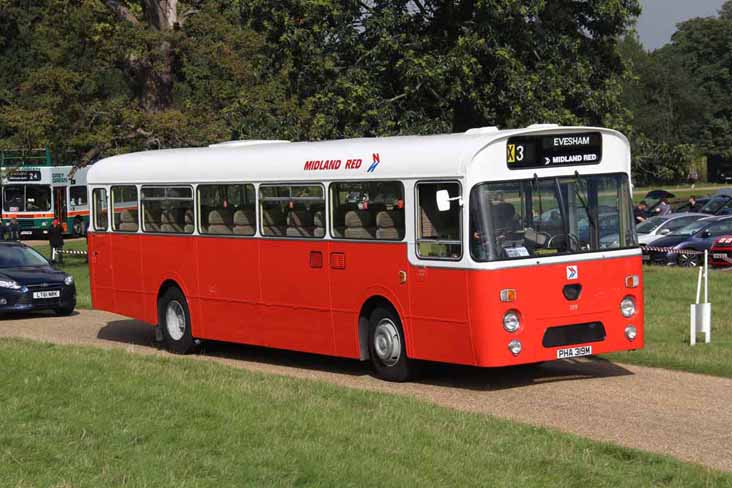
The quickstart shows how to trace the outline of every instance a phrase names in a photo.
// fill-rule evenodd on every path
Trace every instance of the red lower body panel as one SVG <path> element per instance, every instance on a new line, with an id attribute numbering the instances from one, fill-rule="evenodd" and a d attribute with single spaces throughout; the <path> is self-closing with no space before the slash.
<path id="1" fill-rule="evenodd" d="M 181 288 L 189 303 L 194 337 L 355 358 L 360 358 L 359 317 L 368 298 L 379 296 L 392 304 L 402 320 L 409 357 L 420 359 L 478 366 L 503 366 L 557 359 L 557 349 L 591 344 L 593 354 L 643 348 L 643 287 L 625 288 L 625 276 L 636 275 L 642 280 L 641 256 L 497 270 L 472 270 L 415 266 L 408 264 L 406 244 L 168 236 L 128 235 L 109 233 L 89 233 L 91 290 L 94 307 L 156 324 L 157 320 L 157 298 L 162 285 L 172 282 Z M 548 348 L 542 344 L 547 328 L 600 322 L 606 333 L 602 340 Z M 518 331 L 510 334 L 503 329 L 503 316 L 509 309 L 519 312 L 521 325 Z M 620 300 L 629 295 L 636 299 L 637 314 L 627 319 L 620 313 Z M 581 285 L 579 298 L 570 301 L 562 292 L 566 285 Z M 516 301 L 503 304 L 499 299 L 501 289 L 515 289 Z M 522 343 L 522 352 L 516 357 L 508 349 L 508 343 L 515 338 Z M 625 338 L 625 327 L 634 325 L 639 333 L 633 342 Z M 577 278 L 568 280 L 567 265 L 577 265 Z M 401 273 L 406 272 L 407 282 L 402 282 Z"/>

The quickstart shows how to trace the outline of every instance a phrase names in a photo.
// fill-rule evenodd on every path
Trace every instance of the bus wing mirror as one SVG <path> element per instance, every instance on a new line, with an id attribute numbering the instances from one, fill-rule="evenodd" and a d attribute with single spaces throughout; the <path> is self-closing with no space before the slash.
<path id="1" fill-rule="evenodd" d="M 462 201 L 461 197 L 450 197 L 448 190 L 440 190 L 436 192 L 436 201 L 438 210 L 441 212 L 449 211 L 451 206 L 451 201 L 457 200 L 460 205 L 462 205 Z"/>
<path id="2" fill-rule="evenodd" d="M 436 194 L 436 201 L 438 209 L 441 212 L 449 211 L 451 205 L 450 203 L 450 199 L 448 190 L 439 190 Z"/>

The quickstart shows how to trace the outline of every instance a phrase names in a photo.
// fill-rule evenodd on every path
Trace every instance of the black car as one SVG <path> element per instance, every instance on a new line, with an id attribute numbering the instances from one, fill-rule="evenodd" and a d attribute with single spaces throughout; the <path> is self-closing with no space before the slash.
<path id="1" fill-rule="evenodd" d="M 36 310 L 52 310 L 61 315 L 71 315 L 76 305 L 76 290 L 74 281 L 71 275 L 52 267 L 46 258 L 30 247 L 18 242 L 0 242 L 0 312 L 14 312 Z"/>

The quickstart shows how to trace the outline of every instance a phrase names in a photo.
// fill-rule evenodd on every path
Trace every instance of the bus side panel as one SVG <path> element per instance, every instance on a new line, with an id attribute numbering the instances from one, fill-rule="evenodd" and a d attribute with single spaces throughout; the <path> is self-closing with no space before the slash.
<path id="1" fill-rule="evenodd" d="M 242 343 L 255 343 L 260 325 L 258 313 L 259 291 L 259 242 L 255 239 L 220 238 L 212 237 L 198 237 L 197 242 L 198 270 L 199 280 L 201 321 L 204 326 L 201 330 L 201 338 Z"/>
<path id="2" fill-rule="evenodd" d="M 144 294 L 141 286 L 143 281 L 142 274 L 140 245 L 142 237 L 137 234 L 110 234 L 112 253 L 112 266 L 115 270 L 114 277 L 114 294 L 117 313 L 141 320 L 145 320 Z"/>
<path id="3" fill-rule="evenodd" d="M 330 305 L 328 268 L 325 262 L 328 245 L 327 241 L 319 240 L 295 240 L 259 239 L 261 275 L 260 282 L 262 297 L 259 316 L 262 326 L 256 329 L 252 343 L 272 347 L 332 355 L 334 351 Z"/>
<path id="4" fill-rule="evenodd" d="M 111 234 L 103 232 L 99 233 L 91 231 L 88 235 L 88 245 L 90 276 L 90 285 L 92 297 L 92 306 L 96 309 L 115 312 L 112 259 Z"/>
<path id="5" fill-rule="evenodd" d="M 190 309 L 192 330 L 193 336 L 198 337 L 202 323 L 199 316 L 196 256 L 196 239 L 191 236 L 144 235 L 141 247 L 143 284 L 145 296 L 145 321 L 157 325 L 157 299 L 160 288 L 165 281 L 172 280 L 182 289 Z"/>
<path id="6" fill-rule="evenodd" d="M 460 269 L 432 268 L 425 266 L 412 266 L 410 270 L 411 287 L 412 332 L 414 345 L 413 358 L 469 365 L 477 364 L 468 319 L 468 305 L 466 271 Z"/>
<path id="7" fill-rule="evenodd" d="M 585 343 L 591 345 L 593 355 L 625 350 L 643 348 L 643 303 L 642 284 L 636 288 L 625 288 L 625 276 L 636 275 L 642 282 L 642 262 L 640 256 L 601 260 L 485 271 L 470 271 L 471 316 L 480 366 L 502 366 L 552 360 L 557 359 L 557 350 L 576 346 L 576 344 L 544 348 L 543 341 L 547 328 L 602 322 L 606 335 L 604 340 Z M 502 325 L 504 314 L 511 309 L 519 312 L 521 327 L 516 333 L 505 332 Z M 629 319 L 620 314 L 620 302 L 627 294 L 636 297 L 637 314 Z M 581 285 L 580 297 L 573 301 L 566 299 L 562 291 L 566 285 Z M 502 304 L 498 298 L 501 289 L 515 289 L 516 301 Z M 523 350 L 516 358 L 508 351 L 508 344 L 513 338 L 521 341 Z M 638 336 L 632 343 L 624 335 L 625 327 L 631 324 L 637 328 Z M 568 279 L 568 266 L 576 266 L 577 279 Z"/>
<path id="8" fill-rule="evenodd" d="M 361 308 L 367 299 L 375 295 L 382 296 L 392 303 L 400 314 L 407 339 L 408 353 L 411 348 L 411 340 L 409 316 L 409 300 L 408 283 L 400 283 L 400 271 L 408 271 L 406 244 L 397 244 L 331 241 L 329 253 L 324 264 L 331 268 L 330 288 L 332 300 L 335 346 L 336 355 L 345 357 L 360 358 L 358 321 Z"/>

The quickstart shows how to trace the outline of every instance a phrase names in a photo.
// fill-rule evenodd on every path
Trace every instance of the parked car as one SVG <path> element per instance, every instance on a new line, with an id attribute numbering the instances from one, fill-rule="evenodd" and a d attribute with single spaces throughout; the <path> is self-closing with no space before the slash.
<path id="1" fill-rule="evenodd" d="M 647 218 L 648 217 L 655 216 L 658 212 L 658 207 L 661 203 L 663 199 L 671 199 L 675 197 L 674 194 L 662 189 L 658 189 L 647 192 L 643 199 L 647 204 L 647 208 L 645 212 Z"/>
<path id="2" fill-rule="evenodd" d="M 691 209 L 691 205 L 688 201 L 677 206 L 673 211 L 675 213 L 681 213 L 694 212 L 692 213 L 700 212 L 704 205 L 712 198 L 704 196 L 705 197 L 698 197 L 694 200 L 696 200 L 696 206 L 697 210 Z"/>
<path id="3" fill-rule="evenodd" d="M 677 264 L 681 266 L 697 266 L 703 262 L 703 256 L 694 252 L 684 253 L 684 250 L 702 252 L 711 248 L 718 237 L 727 234 L 732 234 L 732 217 L 708 217 L 696 221 L 667 235 L 651 241 L 644 252 L 648 255 L 651 263 L 666 264 Z M 662 250 L 647 248 L 664 248 Z"/>
<path id="4" fill-rule="evenodd" d="M 718 238 L 714 243 L 710 249 L 709 260 L 709 264 L 713 267 L 732 267 L 732 235 L 726 235 Z"/>
<path id="5" fill-rule="evenodd" d="M 699 212 L 710 215 L 732 215 L 732 197 L 724 194 L 720 194 L 714 196 L 706 202 Z"/>
<path id="6" fill-rule="evenodd" d="M 640 223 L 636 227 L 639 245 L 645 245 L 657 238 L 667 235 L 688 225 L 700 219 L 707 217 L 707 215 L 698 213 L 675 213 L 662 216 L 658 216 L 652 217 Z"/>
<path id="7" fill-rule="evenodd" d="M 0 242 L 0 312 L 15 312 L 37 310 L 52 310 L 61 315 L 70 315 L 76 307 L 76 290 L 74 281 L 72 276 L 62 271 L 53 268 L 46 258 L 27 245 L 17 242 Z"/>

